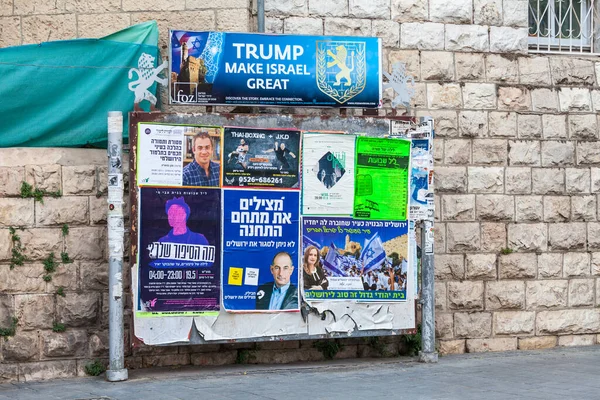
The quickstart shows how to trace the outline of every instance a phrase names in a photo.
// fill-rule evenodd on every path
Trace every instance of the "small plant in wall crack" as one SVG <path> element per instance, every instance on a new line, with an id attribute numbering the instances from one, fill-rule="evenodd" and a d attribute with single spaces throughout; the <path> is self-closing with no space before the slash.
<path id="1" fill-rule="evenodd" d="M 334 339 L 334 340 L 320 341 L 314 342 L 314 347 L 323 354 L 324 357 L 329 360 L 333 359 L 337 353 L 343 349 L 343 346 L 338 340 Z"/>
<path id="2" fill-rule="evenodd" d="M 510 248 L 502 248 L 500 251 L 501 254 L 505 255 L 513 253 L 513 250 Z"/>
<path id="3" fill-rule="evenodd" d="M 11 237 L 12 245 L 10 265 L 10 269 L 12 269 L 16 266 L 22 266 L 27 259 L 23 254 L 24 249 L 21 243 L 20 236 L 16 233 L 16 229 L 10 226 L 9 230 Z"/>
<path id="4" fill-rule="evenodd" d="M 69 233 L 69 226 L 67 224 L 63 224 L 61 228 L 62 233 L 63 237 L 68 235 Z"/>
<path id="5" fill-rule="evenodd" d="M 61 262 L 64 264 L 72 263 L 73 261 L 69 256 L 67 252 L 61 252 Z"/>
<path id="6" fill-rule="evenodd" d="M 60 191 L 50 192 L 36 188 L 35 188 L 30 184 L 24 181 L 23 180 L 20 190 L 20 194 L 22 198 L 33 198 L 43 204 L 43 197 L 48 196 L 58 198 L 62 196 L 62 194 Z"/>
<path id="7" fill-rule="evenodd" d="M 18 322 L 18 319 L 14 316 L 11 320 L 11 326 L 7 328 L 0 328 L 0 337 L 5 337 L 14 336 L 16 331 L 16 327 Z"/>
<path id="8" fill-rule="evenodd" d="M 66 295 L 64 291 L 64 287 L 62 286 L 61 286 L 57 289 L 56 294 L 62 297 L 65 297 Z"/>
<path id="9" fill-rule="evenodd" d="M 52 330 L 54 331 L 52 332 L 63 332 L 66 330 L 66 326 L 64 324 L 56 322 L 54 322 Z"/>
<path id="10" fill-rule="evenodd" d="M 43 280 L 47 282 L 49 282 L 53 279 L 51 274 L 55 272 L 58 265 L 57 261 L 55 260 L 55 256 L 53 252 L 52 252 L 41 262 L 43 262 L 44 270 L 45 270 L 47 274 L 43 276 Z"/>

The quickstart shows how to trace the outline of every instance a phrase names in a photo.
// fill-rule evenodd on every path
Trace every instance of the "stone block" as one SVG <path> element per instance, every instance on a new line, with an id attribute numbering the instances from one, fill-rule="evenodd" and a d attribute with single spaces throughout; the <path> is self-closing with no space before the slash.
<path id="1" fill-rule="evenodd" d="M 542 85 L 547 86 L 551 84 L 550 77 L 550 73 L 548 57 L 544 56 L 530 56 L 528 57 L 519 57 L 518 60 L 520 80 L 521 84 L 536 85 Z"/>
<path id="2" fill-rule="evenodd" d="M 526 289 L 527 309 L 544 309 L 564 307 L 567 307 L 568 291 L 568 280 L 541 280 L 539 281 L 526 281 Z"/>
<path id="3" fill-rule="evenodd" d="M 82 327 L 95 325 L 97 323 L 99 315 L 99 307 L 100 301 L 98 293 L 91 292 L 82 294 L 72 293 L 64 297 L 57 297 L 57 319 L 62 323 L 70 327 Z"/>
<path id="4" fill-rule="evenodd" d="M 424 50 L 444 50 L 444 24 L 427 22 L 423 23 L 415 22 L 407 22 L 401 24 L 400 31 L 400 38 L 401 48 Z"/>
<path id="5" fill-rule="evenodd" d="M 542 221 L 543 217 L 543 200 L 542 196 L 515 196 L 515 218 L 516 222 L 537 222 Z"/>
<path id="6" fill-rule="evenodd" d="M 465 275 L 464 256 L 463 255 L 441 254 L 435 254 L 435 276 L 436 280 L 463 280 Z"/>
<path id="7" fill-rule="evenodd" d="M 590 168 L 566 168 L 565 170 L 566 192 L 569 193 L 582 193 L 580 194 L 590 193 L 590 187 L 591 182 L 590 177 Z"/>
<path id="8" fill-rule="evenodd" d="M 591 99 L 589 89 L 583 88 L 561 88 L 558 92 L 559 98 L 560 110 L 563 111 L 577 111 L 575 112 L 592 111 Z"/>
<path id="9" fill-rule="evenodd" d="M 540 141 L 513 140 L 508 142 L 509 148 L 509 161 L 510 165 L 519 166 L 519 165 L 538 166 L 540 165 Z"/>
<path id="10" fill-rule="evenodd" d="M 0 26 L 2 26 L 2 35 L 0 35 L 0 47 L 6 47 L 20 45 L 22 44 L 21 37 L 22 26 L 21 22 L 21 18 L 17 16 L 8 16 L 6 17 L 0 17 Z M 12 2 L 11 5 L 11 9 L 10 13 L 12 13 Z"/>
<path id="11" fill-rule="evenodd" d="M 514 253 L 508 254 L 500 255 L 498 261 L 498 273 L 499 279 L 535 278 L 537 271 L 537 255 L 532 253 Z"/>
<path id="12" fill-rule="evenodd" d="M 516 113 L 504 112 L 490 112 L 489 117 L 489 132 L 490 136 L 495 137 L 517 137 L 517 117 Z"/>
<path id="13" fill-rule="evenodd" d="M 170 11 L 185 10 L 185 0 L 177 0 L 170 2 L 165 3 L 159 0 L 147 0 L 143 1 L 135 0 L 122 0 L 123 11 L 142 11 L 146 10 L 165 11 Z"/>
<path id="14" fill-rule="evenodd" d="M 389 19 L 391 15 L 390 12 L 390 0 L 372 0 L 368 1 L 364 0 L 349 0 L 349 13 L 350 17 L 361 18 L 372 18 Z"/>
<path id="15" fill-rule="evenodd" d="M 496 98 L 496 85 L 491 83 L 465 83 L 463 87 L 463 96 L 464 108 L 469 109 L 495 109 L 497 105 Z"/>
<path id="16" fill-rule="evenodd" d="M 570 216 L 570 198 L 567 196 L 544 196 L 544 221 L 549 222 L 565 222 L 569 220 Z"/>
<path id="17" fill-rule="evenodd" d="M 223 351 L 216 353 L 196 353 L 191 355 L 190 361 L 192 365 L 201 366 L 205 366 L 226 365 L 233 364 L 236 362 L 238 351 L 234 350 L 227 351 Z"/>
<path id="18" fill-rule="evenodd" d="M 319 35 L 323 35 L 323 20 L 319 18 L 299 17 L 290 17 L 285 19 L 284 24 L 284 32 L 287 34 L 293 34 L 295 35 L 300 34 Z M 230 12 L 227 9 L 226 12 Z"/>
<path id="19" fill-rule="evenodd" d="M 444 154 L 444 158 L 445 164 L 450 165 L 455 164 L 461 165 L 465 165 L 470 163 L 471 155 L 471 144 L 470 140 L 464 139 L 448 139 L 445 141 Z"/>
<path id="20" fill-rule="evenodd" d="M 490 52 L 499 53 L 526 53 L 528 48 L 528 29 L 526 28 L 498 27 L 492 26 L 490 28 Z"/>
<path id="21" fill-rule="evenodd" d="M 436 186 L 436 191 L 441 192 L 449 192 L 462 193 L 466 192 L 467 170 L 465 167 L 439 167 L 434 170 L 434 174 Z"/>
<path id="22" fill-rule="evenodd" d="M 9 361 L 22 362 L 31 361 L 39 359 L 38 332 L 17 332 L 15 336 L 4 341 L 3 346 L 4 361 Z"/>
<path id="23" fill-rule="evenodd" d="M 216 10 L 216 23 L 218 31 L 237 32 L 246 32 L 252 29 L 250 16 L 249 16 L 246 8 L 235 10 L 236 9 L 221 10 Z M 305 31 L 305 33 L 313 32 L 322 34 L 322 20 L 316 21 L 308 21 Z"/>
<path id="24" fill-rule="evenodd" d="M 573 279 L 569 281 L 569 289 L 568 287 L 569 294 L 569 299 L 568 303 L 570 308 L 571 307 L 590 306 L 594 305 L 594 297 L 595 279 Z"/>
<path id="25" fill-rule="evenodd" d="M 439 311 L 443 312 L 447 310 L 447 290 L 445 282 L 436 282 L 435 287 L 435 308 L 436 312 Z"/>
<path id="26" fill-rule="evenodd" d="M 486 283 L 485 303 L 487 310 L 510 309 L 523 309 L 525 305 L 525 283 L 521 281 L 491 281 Z"/>
<path id="27" fill-rule="evenodd" d="M 0 196 L 4 197 L 7 196 L 16 196 L 20 195 L 20 190 L 22 183 L 25 179 L 24 167 L 0 167 Z"/>
<path id="28" fill-rule="evenodd" d="M 80 262 L 80 278 L 83 290 L 108 290 L 108 264 L 104 262 Z"/>
<path id="29" fill-rule="evenodd" d="M 567 137 L 566 119 L 564 115 L 542 115 L 542 124 L 543 134 L 545 139 L 566 139 Z"/>
<path id="30" fill-rule="evenodd" d="M 447 223 L 447 236 L 448 252 L 454 252 L 477 251 L 480 247 L 480 231 L 478 223 Z"/>
<path id="31" fill-rule="evenodd" d="M 445 143 L 449 139 L 445 140 L 441 139 L 439 140 L 434 140 L 433 145 L 433 156 L 434 164 L 442 164 L 444 161 L 444 147 Z M 465 157 L 457 153 L 459 152 L 455 150 L 454 154 L 458 158 L 462 158 Z M 470 152 L 470 147 L 469 149 L 469 154 Z M 455 147 L 452 148 L 455 149 Z"/>
<path id="32" fill-rule="evenodd" d="M 532 192 L 535 194 L 563 194 L 565 190 L 564 177 L 564 170 L 557 168 L 534 168 L 532 171 Z"/>
<path id="33" fill-rule="evenodd" d="M 513 351 L 517 349 L 517 338 L 515 337 L 513 338 L 496 338 L 474 339 L 467 339 L 466 344 L 468 353 L 488 352 L 492 352 Z"/>
<path id="34" fill-rule="evenodd" d="M 554 85 L 594 85 L 594 63 L 590 60 L 585 60 L 569 57 L 549 57 L 553 80 Z"/>
<path id="35" fill-rule="evenodd" d="M 557 336 L 541 336 L 539 337 L 534 337 L 518 338 L 518 350 L 536 350 L 554 348 L 557 344 Z"/>
<path id="36" fill-rule="evenodd" d="M 87 349 L 87 334 L 85 331 L 68 329 L 67 331 L 59 333 L 55 332 L 50 332 L 43 335 L 43 354 L 47 357 L 62 357 L 85 356 Z"/>
<path id="37" fill-rule="evenodd" d="M 591 222 L 587 224 L 587 242 L 589 250 L 595 250 L 600 249 L 600 223 L 595 222 Z"/>
<path id="38" fill-rule="evenodd" d="M 550 250 L 574 250 L 585 249 L 586 245 L 586 223 L 572 222 L 570 223 L 563 223 L 549 224 L 549 238 L 548 242 Z"/>
<path id="39" fill-rule="evenodd" d="M 485 52 L 489 51 L 488 27 L 476 25 L 457 25 L 447 24 L 445 27 L 445 50 L 450 51 L 477 52 Z"/>
<path id="40" fill-rule="evenodd" d="M 504 169 L 501 167 L 468 167 L 468 184 L 469 192 L 474 193 L 502 193 L 504 188 Z"/>
<path id="41" fill-rule="evenodd" d="M 106 232 L 104 227 L 83 227 L 81 228 L 71 228 L 69 233 L 66 237 L 66 248 L 69 255 L 72 259 L 79 260 L 93 260 L 102 259 L 106 246 Z"/>
<path id="42" fill-rule="evenodd" d="M 70 12 L 83 13 L 101 13 L 119 11 L 121 8 L 121 2 L 117 0 L 100 0 L 96 1 L 92 0 L 72 0 L 65 3 L 65 7 L 66 11 Z"/>
<path id="43" fill-rule="evenodd" d="M 470 221 L 474 220 L 475 214 L 475 195 L 444 195 L 442 198 L 442 216 L 443 220 L 466 221 Z"/>
<path id="44" fill-rule="evenodd" d="M 507 311 L 503 312 L 494 312 L 494 335 L 507 335 L 530 334 L 534 332 L 535 312 L 517 311 Z"/>
<path id="45" fill-rule="evenodd" d="M 502 1 L 498 0 L 474 0 L 474 23 L 477 25 L 502 25 Z"/>
<path id="46" fill-rule="evenodd" d="M 107 220 L 107 213 L 108 209 L 107 198 L 105 197 L 88 196 L 89 206 L 89 218 L 91 224 L 105 224 Z"/>
<path id="47" fill-rule="evenodd" d="M 0 327 L 6 328 L 12 324 L 12 319 L 15 315 L 13 304 L 13 296 L 2 294 L 0 297 Z M 3 270 L 0 276 L 4 277 L 5 275 Z"/>
<path id="48" fill-rule="evenodd" d="M 437 254 L 446 252 L 446 242 L 445 223 L 437 223 L 434 232 L 434 252 Z"/>
<path id="49" fill-rule="evenodd" d="M 50 361 L 20 364 L 20 373 L 19 380 L 27 382 L 71 378 L 77 376 L 77 366 L 76 360 L 58 360 L 54 361 Z"/>
<path id="50" fill-rule="evenodd" d="M 34 207 L 34 199 L 30 198 L 0 198 L 0 227 L 26 227 L 34 225 L 34 214 L 35 216 Z"/>
<path id="51" fill-rule="evenodd" d="M 583 252 L 568 252 L 563 255 L 564 264 L 563 262 L 563 272 L 565 277 L 584 277 L 590 275 L 590 254 Z"/>
<path id="52" fill-rule="evenodd" d="M 490 54 L 486 56 L 486 63 L 487 71 L 486 69 L 487 80 L 491 82 L 499 82 L 514 83 L 518 82 L 518 77 L 519 77 L 517 60 L 513 57 L 507 56 L 503 54 Z"/>
<path id="53" fill-rule="evenodd" d="M 12 257 L 11 255 L 12 249 L 12 237 L 8 229 L 0 229 L 0 260 L 8 260 Z"/>
<path id="54" fill-rule="evenodd" d="M 5 383 L 10 383 L 18 381 L 18 363 L 11 364 L 5 363 L 7 364 L 0 364 L 0 383 L 4 384 Z M 2 45 L 2 41 L 0 39 L 0 46 Z"/>
<path id="55" fill-rule="evenodd" d="M 515 205 L 513 196 L 503 195 L 477 195 L 476 201 L 477 213 L 477 219 L 480 220 L 505 221 L 510 221 L 514 220 Z"/>
<path id="56" fill-rule="evenodd" d="M 54 307 L 54 299 L 52 295 L 32 294 L 24 294 L 20 295 L 15 295 L 15 302 L 16 316 L 18 319 L 18 330 L 23 331 L 39 329 L 47 329 L 52 328 L 54 317 L 53 319 Z"/>
<path id="57" fill-rule="evenodd" d="M 569 129 L 569 137 L 573 139 L 593 140 L 598 138 L 598 131 L 596 115 L 594 114 L 583 114 L 579 115 L 568 115 Z"/>
<path id="58" fill-rule="evenodd" d="M 558 105 L 557 94 L 556 90 L 545 88 L 540 88 L 536 89 L 531 90 L 532 107 L 533 111 L 538 112 L 552 112 L 558 110 Z"/>
<path id="59" fill-rule="evenodd" d="M 576 309 L 574 310 L 564 310 L 542 311 L 538 312 L 536 318 L 536 335 L 553 334 L 591 334 L 600 331 L 600 314 L 597 309 Z"/>
<path id="60" fill-rule="evenodd" d="M 466 352 L 465 341 L 464 339 L 462 340 L 440 340 L 439 343 L 439 350 L 438 350 L 441 355 L 458 354 L 462 354 Z"/>
<path id="61" fill-rule="evenodd" d="M 88 197 L 65 196 L 58 198 L 45 198 L 44 203 L 40 203 L 36 204 L 36 215 L 35 217 L 37 226 L 38 225 L 89 224 L 89 218 Z"/>
<path id="62" fill-rule="evenodd" d="M 562 275 L 563 255 L 560 253 L 544 253 L 539 255 L 538 256 L 538 276 L 541 278 L 548 278 L 561 277 Z"/>
<path id="63" fill-rule="evenodd" d="M 473 139 L 473 163 L 481 165 L 504 165 L 506 162 L 508 154 L 507 147 L 507 141 L 503 139 Z"/>
<path id="64" fill-rule="evenodd" d="M 505 0 L 503 6 L 503 24 L 501 24 L 505 26 L 518 27 L 528 27 L 528 12 L 529 6 L 527 0 Z"/>
<path id="65" fill-rule="evenodd" d="M 391 7 L 391 15 L 393 20 L 403 23 L 407 22 L 424 21 L 428 19 L 428 3 L 418 0 L 392 0 Z M 442 35 L 443 33 L 443 24 L 442 26 Z"/>
<path id="66" fill-rule="evenodd" d="M 432 52 L 423 52 L 421 55 L 421 78 L 424 80 L 433 80 L 437 81 L 450 80 L 454 80 L 454 60 L 453 53 L 440 51 L 436 51 Z"/>
<path id="67" fill-rule="evenodd" d="M 332 18 L 325 18 L 324 27 L 325 35 L 356 36 L 371 36 L 372 32 L 371 27 L 371 20 L 367 19 Z"/>
<path id="68" fill-rule="evenodd" d="M 497 252 L 506 247 L 506 227 L 504 223 L 482 222 L 481 225 L 481 246 L 480 250 L 483 252 Z"/>
<path id="69" fill-rule="evenodd" d="M 406 68 L 406 74 L 412 77 L 416 80 L 420 80 L 420 62 L 419 51 L 415 50 L 390 50 L 388 56 L 388 66 L 387 70 L 390 71 L 393 69 L 394 64 L 400 62 L 404 64 Z"/>
<path id="70" fill-rule="evenodd" d="M 71 291 L 75 291 L 78 289 L 77 268 L 78 267 L 76 263 L 68 263 L 64 264 L 60 264 L 52 275 L 52 280 L 46 284 L 46 291 L 54 294 L 59 287 L 63 287 L 64 290 Z"/>
<path id="71" fill-rule="evenodd" d="M 477 338 L 490 336 L 491 332 L 492 320 L 491 313 L 475 312 L 477 313 L 454 313 L 454 327 L 457 338 Z"/>
<path id="72" fill-rule="evenodd" d="M 574 335 L 558 336 L 558 346 L 564 347 L 579 346 L 590 346 L 595 344 L 596 340 L 596 335 L 593 334 L 589 335 Z"/>
<path id="73" fill-rule="evenodd" d="M 77 14 L 77 25 L 78 37 L 83 38 L 99 38 L 128 27 L 130 24 L 130 15 L 127 13 L 112 12 L 114 13 Z"/>
<path id="74" fill-rule="evenodd" d="M 484 283 L 480 281 L 476 282 L 464 281 L 462 282 L 448 282 L 448 300 L 449 308 L 455 310 L 483 310 L 483 303 Z"/>
<path id="75" fill-rule="evenodd" d="M 600 164 L 600 143 L 594 142 L 586 142 L 578 141 L 577 146 L 577 164 L 581 165 Z"/>
<path id="76" fill-rule="evenodd" d="M 96 193 L 96 171 L 95 166 L 64 166 L 62 170 L 63 188 L 64 195 L 87 195 Z"/>
<path id="77" fill-rule="evenodd" d="M 373 20 L 372 25 L 373 32 L 373 36 L 381 38 L 384 46 L 393 47 L 398 47 L 400 43 L 400 24 L 393 21 Z"/>
<path id="78" fill-rule="evenodd" d="M 548 236 L 546 224 L 539 223 L 535 224 L 508 224 L 508 247 L 514 250 L 531 251 L 546 251 L 548 247 Z"/>
<path id="79" fill-rule="evenodd" d="M 43 293 L 47 284 L 42 280 L 45 273 L 43 265 L 39 264 L 26 264 L 22 266 L 17 266 L 12 271 L 8 265 L 0 265 L 0 275 L 3 279 L 0 279 L 0 293 Z"/>
<path id="80" fill-rule="evenodd" d="M 439 109 L 446 109 L 461 108 L 462 106 L 461 91 L 459 84 L 450 84 L 428 83 L 427 86 L 427 100 L 428 108 Z"/>
<path id="81" fill-rule="evenodd" d="M 459 113 L 459 127 L 460 136 L 467 137 L 483 137 L 487 136 L 488 130 L 488 122 L 487 113 L 480 111 L 463 111 Z"/>
<path id="82" fill-rule="evenodd" d="M 89 353 L 91 357 L 107 357 L 109 348 L 108 333 L 107 331 L 99 331 L 91 334 L 88 341 L 89 345 Z"/>
<path id="83" fill-rule="evenodd" d="M 497 275 L 496 260 L 496 254 L 466 254 L 466 279 L 473 280 L 483 279 L 484 280 L 496 279 Z"/>
<path id="84" fill-rule="evenodd" d="M 542 119 L 540 115 L 526 114 L 518 114 L 517 118 L 518 132 L 518 137 L 522 139 L 532 138 L 533 139 L 537 139 L 542 138 L 543 134 L 542 125 Z"/>
<path id="85" fill-rule="evenodd" d="M 450 339 L 454 337 L 453 330 L 454 327 L 453 314 L 436 314 L 435 319 L 435 337 L 441 339 Z"/>
<path id="86" fill-rule="evenodd" d="M 505 188 L 507 194 L 527 194 L 531 193 L 532 181 L 531 168 L 523 167 L 507 167 L 505 170 Z"/>
<path id="87" fill-rule="evenodd" d="M 276 1 L 272 0 L 265 2 L 265 12 L 270 14 L 270 13 L 278 15 L 306 15 L 308 12 L 308 2 L 292 0 L 278 0 Z"/>
<path id="88" fill-rule="evenodd" d="M 480 81 L 485 79 L 485 64 L 483 54 L 455 53 L 454 55 L 456 67 L 456 76 L 459 81 Z"/>
<path id="89" fill-rule="evenodd" d="M 417 114 L 418 117 L 425 116 L 430 116 L 434 119 L 435 125 L 436 137 L 441 138 L 459 137 L 458 128 L 458 122 L 457 113 L 454 111 L 443 111 L 427 110 L 425 111 L 418 111 Z"/>
<path id="90" fill-rule="evenodd" d="M 572 213 L 571 218 L 572 221 L 596 221 L 596 195 L 589 195 L 587 196 L 571 196 L 571 209 Z"/>
<path id="91" fill-rule="evenodd" d="M 76 37 L 76 16 L 73 14 L 62 14 L 58 15 L 37 15 L 22 17 L 22 35 L 24 44 L 31 43 L 39 43 L 49 41 L 72 39 Z"/>
<path id="92" fill-rule="evenodd" d="M 504 87 L 499 87 L 497 95 L 498 97 L 498 109 L 502 110 L 517 111 L 527 111 L 532 108 L 530 94 L 529 90 L 525 87 L 510 87 L 506 86 Z"/>
<path id="93" fill-rule="evenodd" d="M 447 2 L 443 0 L 429 0 L 429 13 L 431 20 L 435 22 L 452 23 L 457 23 L 459 24 L 464 23 L 468 24 L 472 22 L 472 2 L 469 0 L 459 0 L 452 2 Z"/>

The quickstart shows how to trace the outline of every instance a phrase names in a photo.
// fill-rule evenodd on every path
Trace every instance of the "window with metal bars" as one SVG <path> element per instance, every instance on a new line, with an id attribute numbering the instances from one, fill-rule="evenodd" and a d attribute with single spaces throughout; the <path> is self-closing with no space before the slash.
<path id="1" fill-rule="evenodd" d="M 594 0 L 529 0 L 529 49 L 536 52 L 556 52 L 591 53 L 596 52 L 594 35 L 595 29 Z"/>

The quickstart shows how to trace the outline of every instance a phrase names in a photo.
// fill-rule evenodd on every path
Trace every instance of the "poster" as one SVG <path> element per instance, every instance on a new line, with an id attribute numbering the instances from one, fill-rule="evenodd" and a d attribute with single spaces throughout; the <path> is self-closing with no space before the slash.
<path id="1" fill-rule="evenodd" d="M 138 315 L 216 315 L 220 307 L 220 269 L 221 255 L 220 232 L 220 189 L 184 189 L 144 187 L 140 189 L 139 244 L 139 300 L 137 306 Z"/>
<path id="2" fill-rule="evenodd" d="M 154 124 L 139 123 L 138 128 L 137 180 L 139 186 L 175 186 L 198 187 L 220 187 L 221 127 L 203 126 Z"/>
<path id="3" fill-rule="evenodd" d="M 355 220 L 348 218 L 303 217 L 302 242 L 302 282 L 304 299 L 316 301 L 330 300 L 377 301 L 406 301 L 407 279 L 411 278 L 408 269 L 408 223 L 404 221 L 387 221 Z"/>
<path id="4" fill-rule="evenodd" d="M 378 108 L 382 105 L 381 52 L 381 39 L 370 37 L 350 37 L 211 32 L 199 32 L 172 30 L 170 34 L 170 104 L 217 105 L 245 105 Z"/>
<path id="5" fill-rule="evenodd" d="M 406 220 L 407 216 L 409 163 L 411 142 L 409 140 L 373 138 L 369 137 L 358 137 L 356 144 L 356 168 L 354 210 L 354 217 L 360 219 L 383 220 Z"/>
<path id="6" fill-rule="evenodd" d="M 223 171 L 224 177 L 223 186 L 230 187 L 264 187 L 287 188 L 299 188 L 300 133 L 298 130 L 246 128 L 236 127 L 224 127 L 224 144 Z"/>
<path id="7" fill-rule="evenodd" d="M 433 167 L 432 140 L 428 138 L 412 139 L 411 144 L 411 171 L 410 186 L 409 213 L 410 219 L 417 220 L 429 220 L 433 221 L 434 215 Z"/>
<path id="8" fill-rule="evenodd" d="M 353 212 L 354 194 L 355 136 L 329 133 L 325 134 L 315 133 L 303 133 L 302 156 L 303 170 L 302 181 L 302 215 L 336 215 L 351 216 Z"/>
<path id="9" fill-rule="evenodd" d="M 293 191 L 225 189 L 223 193 L 224 214 L 223 237 L 223 306 L 227 311 L 240 312 L 278 312 L 299 310 L 298 284 L 299 212 L 299 191 Z"/>

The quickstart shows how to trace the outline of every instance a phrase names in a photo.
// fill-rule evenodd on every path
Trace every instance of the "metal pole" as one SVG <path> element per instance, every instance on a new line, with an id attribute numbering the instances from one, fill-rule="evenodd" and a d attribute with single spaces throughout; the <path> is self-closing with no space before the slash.
<path id="1" fill-rule="evenodd" d="M 264 4 L 264 0 L 258 0 L 257 3 L 257 22 L 258 32 L 260 33 L 264 33 L 265 31 L 265 23 Z"/>
<path id="2" fill-rule="evenodd" d="M 434 279 L 433 222 L 425 219 L 422 226 L 421 235 L 422 263 L 421 261 L 422 281 L 422 322 L 421 326 L 422 330 L 421 334 L 422 346 L 422 350 L 419 354 L 419 361 L 427 363 L 434 363 L 438 362 L 438 354 L 435 350 L 435 306 Z"/>
<path id="3" fill-rule="evenodd" d="M 124 335 L 123 312 L 123 288 L 122 281 L 124 228 L 123 209 L 123 170 L 122 155 L 123 117 L 122 112 L 112 111 L 108 113 L 108 210 L 107 215 L 109 262 L 109 368 L 106 373 L 106 379 L 112 382 L 128 380 L 128 370 L 124 368 Z"/>

